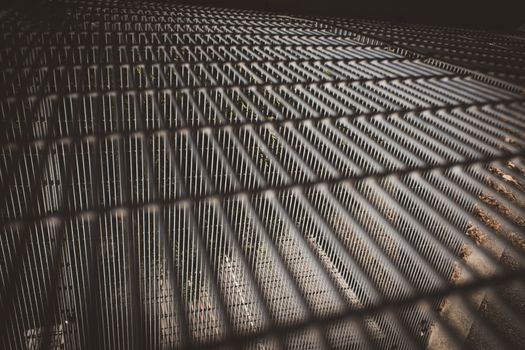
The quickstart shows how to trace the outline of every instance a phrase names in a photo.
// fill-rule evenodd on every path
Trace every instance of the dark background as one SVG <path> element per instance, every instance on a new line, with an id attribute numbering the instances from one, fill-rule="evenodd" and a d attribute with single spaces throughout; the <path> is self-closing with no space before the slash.
<path id="1" fill-rule="evenodd" d="M 376 19 L 388 20 L 398 22 L 427 24 L 497 30 L 514 30 L 525 23 L 525 0 L 133 0 L 153 2 L 157 1 L 211 6 L 215 7 L 249 9 L 294 14 L 320 16 L 332 16 L 353 18 Z M 0 0 L 0 7 L 16 7 L 22 9 L 32 8 L 37 3 L 46 0 Z M 52 6 L 52 13 L 58 10 Z"/>
<path id="2" fill-rule="evenodd" d="M 399 22 L 420 23 L 499 30 L 510 30 L 515 29 L 525 21 L 525 0 L 444 0 L 315 0 L 212 0 L 182 0 L 183 3 L 235 8 L 262 10 L 301 14 L 306 15 L 333 16 L 355 18 L 365 18 L 389 20 Z"/>

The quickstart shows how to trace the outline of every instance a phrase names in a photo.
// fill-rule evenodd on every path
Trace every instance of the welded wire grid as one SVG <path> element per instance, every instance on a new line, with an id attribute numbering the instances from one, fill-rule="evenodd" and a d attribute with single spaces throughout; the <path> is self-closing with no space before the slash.
<path id="1" fill-rule="evenodd" d="M 516 347 L 524 333 L 525 173 L 525 99 L 521 88 L 366 36 L 354 28 L 280 15 L 143 2 L 102 1 L 44 3 L 53 8 L 43 18 L 37 6 L 31 13 L 1 12 L 1 237 L 0 347 L 7 349 L 132 349 L 217 347 L 230 348 L 436 348 L 470 346 Z"/>
<path id="2" fill-rule="evenodd" d="M 415 24 L 401 24 L 375 20 L 353 19 L 324 19 L 333 24 L 344 27 L 350 27 L 362 34 L 383 40 L 392 44 L 405 47 L 425 55 L 455 63 L 475 71 L 518 84 L 525 87 L 525 33 L 517 31 L 513 32 L 492 32 L 474 29 L 452 28 Z"/>

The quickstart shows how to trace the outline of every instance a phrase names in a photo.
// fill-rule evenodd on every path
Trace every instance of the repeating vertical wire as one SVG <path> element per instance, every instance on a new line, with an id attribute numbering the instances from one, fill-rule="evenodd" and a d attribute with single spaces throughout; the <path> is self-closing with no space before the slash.
<path id="1" fill-rule="evenodd" d="M 258 297 L 260 301 L 262 300 L 260 294 Z M 235 238 L 233 241 L 233 244 L 235 244 Z M 244 261 L 244 257 L 242 257 L 242 261 Z M 252 283 L 255 283 L 254 279 L 253 281 L 252 279 Z M 229 231 L 230 231 L 230 229 L 226 229 Z"/>
<path id="2" fill-rule="evenodd" d="M 18 288 L 18 278 L 10 275 L 17 273 L 22 266 L 22 261 L 27 257 L 26 250 L 28 247 L 31 233 L 29 232 L 30 228 L 25 225 L 22 228 L 21 236 L 16 246 L 16 250 L 14 254 L 16 259 L 13 263 L 12 268 L 15 271 L 8 270 L 7 292 L 3 298 L 3 304 L 2 309 L 13 307 L 10 303 L 14 290 Z M 52 145 L 49 143 L 45 143 L 43 154 L 36 167 L 37 171 L 35 174 L 34 179 L 30 180 L 32 184 L 29 188 L 33 188 L 31 198 L 26 205 L 26 211 L 35 210 L 35 202 L 38 206 L 38 199 L 40 192 L 36 188 L 38 184 L 44 180 L 44 174 L 46 170 L 51 163 L 47 158 L 51 155 L 51 151 Z M 56 109 L 53 113 L 53 119 L 58 118 L 58 112 Z M 57 124 L 56 123 L 50 133 L 53 134 Z M 2 330 L 6 330 L 2 324 Z M 6 321 L 4 317 L 1 322 Z"/>
<path id="3" fill-rule="evenodd" d="M 2 91 L 6 91 L 9 85 L 10 79 L 5 79 L 2 83 Z M 25 83 L 29 81 L 31 74 L 26 74 L 25 80 L 22 80 L 20 83 L 21 86 L 28 86 Z M 27 50 L 29 51 L 23 53 L 23 56 L 19 58 L 21 62 L 25 62 L 25 58 L 31 54 L 31 50 Z M 34 61 L 37 61 L 45 53 L 41 49 Z M 41 7 L 37 6 L 30 8 L 30 12 L 31 11 L 37 12 Z M 14 49 L 10 54 L 11 58 L 18 52 Z M 3 58 L 8 62 L 12 62 L 13 60 L 6 57 Z M 30 65 L 30 69 L 36 68 L 35 65 Z M 40 2 L 40 6 L 44 6 L 45 2 Z M 14 80 L 14 71 L 13 74 L 10 78 Z M 32 42 L 28 42 L 28 46 L 31 46 Z M 32 39 L 36 42 L 37 38 Z M 15 83 L 12 80 L 11 83 Z"/>
<path id="4" fill-rule="evenodd" d="M 436 299 L 440 299 L 447 296 L 455 296 L 503 284 L 522 279 L 521 272 L 516 273 L 511 273 L 505 276 L 479 280 L 474 283 L 460 285 L 456 288 L 427 294 L 420 294 L 409 298 L 377 305 L 361 311 L 354 311 L 352 316 L 356 318 L 361 319 L 378 311 L 383 312 L 422 301 L 426 301 Z M 334 315 L 324 319 L 316 319 L 296 325 L 283 326 L 281 329 L 274 330 L 274 334 L 283 335 L 289 334 L 301 329 L 305 329 L 314 324 L 325 324 L 329 319 L 331 323 L 339 321 L 349 315 Z M 253 334 L 249 336 L 239 336 L 234 339 L 217 343 L 212 343 L 208 345 L 204 345 L 203 348 L 216 348 L 222 345 L 231 343 L 240 344 L 245 344 L 256 339 L 260 339 L 268 335 L 268 332 L 262 332 L 257 334 Z"/>
<path id="5" fill-rule="evenodd" d="M 458 211 L 461 207 L 458 203 L 458 194 L 462 195 L 464 192 L 460 190 L 454 193 L 448 193 L 444 191 L 441 195 L 435 188 L 438 187 L 447 189 L 443 183 L 443 175 L 439 173 L 437 174 L 427 173 L 422 176 L 418 176 L 415 180 L 418 184 L 418 189 L 430 192 L 434 192 L 435 200 L 440 200 L 444 201 L 442 208 L 449 213 L 443 211 L 443 209 L 440 210 L 441 214 L 445 219 L 451 220 L 455 214 L 451 211 L 451 207 Z M 503 241 L 493 232 L 489 229 L 483 229 L 485 226 L 479 218 L 471 214 L 466 215 L 469 223 L 474 223 L 482 229 L 484 233 L 488 235 L 492 239 L 508 249 L 521 260 L 523 259 L 522 252 L 514 249 Z M 490 259 L 494 263 L 498 264 L 493 255 L 493 253 L 484 249 L 479 249 L 479 247 L 475 247 L 473 248 L 485 257 Z M 458 223 L 463 227 L 468 226 L 463 219 L 463 223 Z M 414 187 L 411 187 L 411 191 L 414 192 Z"/>
<path id="6" fill-rule="evenodd" d="M 59 265 L 59 260 L 61 256 L 62 251 L 63 233 L 64 228 L 64 224 L 62 223 L 59 230 L 61 233 L 59 234 L 57 246 L 53 255 L 52 264 L 56 266 L 58 271 Z M 44 160 L 42 166 L 40 174 L 42 178 L 47 176 L 42 176 L 47 168 L 45 166 L 49 161 L 51 165 L 53 163 L 48 160 Z M 52 283 L 47 289 L 55 290 L 57 283 Z M 33 191 L 36 200 L 41 191 Z M 38 199 L 35 204 L 27 207 L 30 208 L 34 208 L 35 206 L 39 206 Z M 46 150 L 44 158 L 49 158 L 47 157 L 52 155 Z M 55 274 L 54 272 L 50 280 L 56 282 L 56 278 L 54 278 Z M 63 198 L 64 194 L 62 190 L 62 200 L 58 201 L 62 203 L 66 200 Z M 48 329 L 46 331 L 47 333 L 44 338 L 49 339 Z M 23 247 L 24 252 L 27 248 L 27 245 L 25 243 Z M 50 299 L 53 300 L 54 294 L 52 291 L 51 294 Z M 25 256 L 19 250 L 18 252 L 19 256 Z M 68 162 L 67 168 L 69 169 L 71 162 Z M 56 310 L 53 306 L 49 312 Z M 8 298 L 9 294 L 4 297 Z M 53 176 L 49 174 L 48 179 L 49 182 L 49 176 Z M 67 192 L 69 188 L 66 188 L 66 192 Z M 22 235 L 25 235 L 23 231 Z M 56 113 L 58 114 L 58 110 Z M 26 243 L 29 244 L 29 242 Z"/>
<path id="7" fill-rule="evenodd" d="M 224 303 L 219 296 L 218 303 L 218 308 L 225 324 L 223 324 L 227 332 L 231 332 L 232 327 L 229 320 L 226 315 Z M 144 143 L 147 150 L 144 154 L 146 160 L 148 171 L 151 177 L 154 173 L 153 166 L 151 162 L 150 154 L 152 154 L 149 145 L 149 140 L 142 139 Z M 209 263 L 208 259 L 204 258 L 204 264 L 205 270 L 210 277 L 213 281 L 214 290 L 218 289 L 218 284 L 215 278 Z M 164 242 L 167 242 L 166 231 L 164 224 L 163 213 L 155 209 L 155 213 L 160 216 L 159 217 L 160 232 L 162 237 L 164 237 Z M 136 100 L 134 100 L 135 104 L 135 108 L 139 115 L 138 120 L 137 118 L 139 124 L 143 123 L 144 116 L 143 114 L 143 110 L 136 104 Z M 152 189 L 153 193 L 152 194 L 155 198 L 157 195 L 157 189 L 155 185 L 152 180 L 147 183 Z M 205 249 L 201 240 L 197 239 L 198 245 L 199 243 L 200 250 L 205 251 Z M 190 212 L 190 220 L 195 229 L 196 224 L 192 214 Z M 129 75 L 132 79 L 130 73 Z"/>
<path id="8" fill-rule="evenodd" d="M 155 215 L 159 215 L 159 219 L 161 227 L 159 229 L 161 242 L 165 248 L 165 255 L 164 259 L 168 259 L 168 268 L 171 287 L 174 292 L 173 297 L 177 305 L 176 310 L 178 311 L 181 324 L 181 330 L 183 334 L 182 343 L 190 347 L 192 346 L 192 341 L 189 336 L 188 323 L 186 318 L 187 312 L 181 300 L 183 294 L 180 294 L 180 298 L 176 291 L 180 290 L 177 283 L 178 279 L 175 271 L 172 266 L 172 262 L 174 261 L 169 249 L 170 241 L 166 233 L 166 230 L 164 226 L 163 212 L 155 211 Z M 148 151 L 145 155 L 149 177 L 153 176 L 154 171 Z M 157 197 L 157 190 L 152 180 L 147 183 L 152 189 L 152 195 Z M 139 110 L 139 118 L 143 118 L 143 111 Z M 147 144 L 150 140 L 141 140 Z M 139 119 L 139 123 L 143 123 L 142 119 Z M 136 269 L 133 273 L 134 274 L 138 273 Z M 139 276 L 132 276 L 132 278 L 136 278 Z M 131 258 L 136 258 L 133 254 Z M 145 294 L 148 290 L 143 290 Z M 139 107 L 135 104 L 135 108 Z M 133 232 L 131 229 L 129 233 Z M 138 314 L 137 317 L 141 317 Z"/>
<path id="9" fill-rule="evenodd" d="M 248 273 L 248 279 L 251 287 L 255 289 L 254 293 L 255 293 L 258 303 L 262 306 L 264 317 L 268 319 L 266 321 L 271 329 L 275 327 L 275 322 L 269 312 L 268 307 L 260 291 L 262 288 L 261 284 L 254 278 L 252 273 Z M 226 229 L 230 238 L 231 243 L 239 253 L 244 271 L 249 269 L 248 265 L 249 265 L 240 246 L 234 236 L 234 230 L 228 222 L 226 213 L 224 212 L 224 208 L 222 208 L 221 203 L 216 203 L 217 207 L 220 212 L 220 216 L 224 218 L 224 226 L 226 226 Z M 277 338 L 277 342 L 281 348 L 282 347 L 281 340 Z"/>
<path id="10" fill-rule="evenodd" d="M 20 163 L 23 158 L 22 148 L 18 147 L 11 161 L 7 167 L 15 169 Z M 14 179 L 16 174 L 14 171 L 9 173 L 7 178 L 3 179 L 2 186 L 2 193 L 3 198 L 7 197 L 8 190 L 7 190 L 9 186 Z M 2 129 L 7 131 L 9 124 L 13 124 L 13 120 L 20 117 L 18 114 L 13 112 L 9 113 L 6 119 L 4 113 L 2 118 L 5 123 L 4 127 Z M 35 115 L 47 99 L 43 97 L 39 97 L 32 107 L 30 113 L 31 115 Z M 23 129 L 22 134 L 26 135 L 30 132 L 31 124 L 28 119 L 25 124 Z M 42 85 L 41 89 L 43 93 L 44 85 Z M 48 74 L 51 75 L 51 69 Z M 4 136 L 7 138 L 6 134 L 1 135 Z"/>
<path id="11" fill-rule="evenodd" d="M 424 232 L 424 230 L 419 229 L 418 231 L 420 232 Z M 468 305 L 469 303 L 468 301 L 463 303 Z M 468 267 L 467 265 L 468 270 L 472 270 Z M 499 341 L 500 341 L 504 340 L 500 338 Z M 472 312 L 476 312 L 475 311 L 471 309 Z M 489 327 L 489 329 L 491 328 L 495 328 L 493 327 Z M 511 315 L 512 315 L 512 313 L 508 313 Z"/>
<path id="12" fill-rule="evenodd" d="M 401 187 L 403 195 L 413 203 L 417 201 L 417 205 L 410 206 L 411 216 L 418 221 L 419 225 L 423 225 L 425 230 L 430 230 L 433 232 L 428 236 L 432 241 L 436 241 L 455 256 L 459 249 L 459 243 L 466 244 L 469 242 L 468 237 L 459 235 L 459 231 L 458 225 L 454 225 L 446 220 L 446 218 L 436 205 L 436 208 L 433 208 L 421 198 L 415 195 L 413 187 L 418 185 L 413 181 L 408 181 L 396 181 L 396 185 Z M 481 249 L 476 245 L 468 245 L 477 253 L 489 259 L 492 263 L 497 264 L 497 261 L 483 249 Z M 460 261 L 461 267 L 470 272 L 476 274 L 471 267 Z M 416 210 L 425 213 L 422 215 L 414 215 Z M 446 267 L 444 272 L 450 272 L 450 267 Z M 436 232 L 435 229 L 440 229 L 444 232 Z M 390 190 L 388 196 L 392 196 Z"/>
<path id="13" fill-rule="evenodd" d="M 103 224 L 104 220 L 98 215 L 94 216 L 93 231 L 90 232 L 91 238 L 89 266 L 88 281 L 89 290 L 86 297 L 90 306 L 87 311 L 87 320 L 88 324 L 87 337 L 85 346 L 90 347 L 100 347 L 104 341 L 104 335 L 101 327 L 97 325 L 97 321 L 102 318 L 102 313 L 101 306 L 103 305 L 102 290 L 101 286 L 102 282 L 100 277 L 101 273 L 101 266 L 103 267 L 104 263 L 100 261 L 103 255 L 102 246 Z M 88 144 L 87 148 L 90 161 L 91 178 L 92 180 L 90 186 L 93 192 L 93 199 L 94 203 L 98 203 L 102 201 L 103 184 L 101 175 L 102 169 L 102 152 L 100 142 L 93 138 Z M 94 117 L 92 121 L 94 132 L 100 131 L 101 125 L 99 118 Z M 81 74 L 80 81 L 81 85 L 85 81 L 85 78 Z M 103 113 L 95 108 L 92 113 Z M 93 147 L 93 152 L 89 154 L 90 145 Z M 99 35 L 103 35 L 100 30 Z M 86 183 L 88 182 L 88 178 L 86 178 Z"/>
<path id="14" fill-rule="evenodd" d="M 255 126 L 274 125 L 278 126 L 283 125 L 304 125 L 309 124 L 309 120 L 302 120 L 301 119 L 288 121 L 280 120 L 269 120 L 238 122 L 232 125 L 228 124 L 215 126 L 220 129 L 231 128 L 235 130 L 241 128 L 252 125 Z M 501 137 L 503 138 L 500 140 L 489 141 L 492 143 L 491 147 L 496 147 L 499 152 L 503 151 L 507 152 L 511 150 L 508 146 L 515 148 L 511 143 L 516 144 L 522 143 L 518 140 L 508 137 Z M 319 118 L 319 122 L 343 121 L 351 117 L 349 116 L 323 116 Z M 205 130 L 209 127 L 203 124 L 202 126 L 188 127 L 176 127 L 171 132 L 178 132 L 186 130 Z M 375 112 L 361 116 L 364 120 L 378 118 Z M 33 140 L 26 139 L 31 144 L 37 144 L 41 141 L 40 137 Z M 111 137 L 115 133 L 103 132 L 99 135 L 103 137 Z M 62 136 L 61 137 L 49 138 L 50 141 L 59 141 L 68 137 Z M 412 116 L 411 123 L 416 121 L 410 113 L 406 111 L 403 119 Z M 420 113 L 434 113 L 433 109 L 422 109 Z M 150 131 L 145 131 L 147 134 L 151 133 L 162 130 L 158 128 L 154 128 Z M 10 148 L 13 144 L 9 142 L 3 145 Z M 490 103 L 484 103 L 479 106 L 489 107 Z M 397 120 L 389 117 L 389 123 Z M 123 131 L 122 134 L 127 135 L 131 132 Z M 83 137 L 95 136 L 89 133 Z M 417 124 L 420 128 L 424 126 L 424 124 Z M 433 130 L 431 134 L 436 133 Z M 435 111 L 441 110 L 440 109 L 436 109 Z M 516 131 L 512 132 L 516 134 Z M 501 118 L 501 116 L 496 117 Z"/>
<path id="15" fill-rule="evenodd" d="M 46 299 L 46 306 L 44 309 L 44 313 L 46 316 L 46 320 L 44 323 L 42 341 L 39 345 L 39 349 L 47 349 L 51 346 L 52 328 L 52 323 L 56 317 L 58 297 L 59 280 L 63 267 L 63 263 L 65 235 L 66 226 L 64 222 L 60 222 L 58 226 L 58 232 L 56 240 L 56 246 L 54 250 L 51 265 L 53 271 L 48 288 L 46 288 L 48 292 Z M 70 193 L 71 185 L 70 187 L 71 170 L 73 163 L 71 160 L 71 153 L 68 152 L 69 157 L 65 157 L 65 172 L 64 189 L 62 195 L 63 197 L 59 204 L 64 206 L 64 202 L 68 201 L 68 194 Z"/>
<path id="16" fill-rule="evenodd" d="M 312 203 L 307 203 L 303 205 L 307 205 L 310 209 L 306 209 L 315 216 L 317 220 L 317 223 L 321 226 L 323 226 L 323 231 L 325 231 L 327 236 L 331 236 L 330 235 L 331 230 L 327 227 L 326 228 L 326 224 L 321 216 L 319 216 L 317 211 L 312 207 Z M 306 197 L 300 196 L 298 201 L 312 201 L 312 199 L 308 200 Z M 404 330 L 404 325 L 400 325 L 401 327 L 401 333 L 402 331 L 405 335 L 409 334 Z M 401 321 L 398 318 L 394 316 L 395 322 L 397 323 Z M 412 340 L 413 341 L 417 342 L 414 337 Z M 343 256 L 345 250 L 343 248 Z M 311 196 L 314 198 L 316 197 Z"/>
<path id="17" fill-rule="evenodd" d="M 495 85 L 506 86 L 511 89 L 520 89 L 520 86 L 512 83 L 523 84 L 523 76 L 517 77 L 502 70 L 497 59 L 493 56 L 491 61 L 480 64 L 479 55 L 483 56 L 483 50 L 497 49 L 492 40 L 501 40 L 505 35 L 493 36 L 490 40 L 491 33 L 476 32 L 472 30 L 461 30 L 448 37 L 446 28 L 434 28 L 422 26 L 418 29 L 419 33 L 411 38 L 402 36 L 413 29 L 413 25 L 400 26 L 394 24 L 395 30 L 388 33 L 384 33 L 385 23 L 350 20 L 331 20 L 327 21 L 322 22 L 342 28 L 347 28 L 366 37 L 377 38 L 383 43 L 388 43 L 396 47 L 401 47 L 427 57 L 431 57 L 428 61 L 433 64 L 446 65 L 455 70 L 467 69 L 474 73 L 477 79 L 484 81 L 488 79 L 493 81 Z M 450 51 L 446 46 L 454 40 L 460 39 L 464 36 L 470 36 L 470 40 L 480 40 L 478 47 L 463 47 L 454 42 L 455 48 Z M 513 54 L 508 51 L 501 55 L 500 59 L 510 59 Z M 433 45 L 425 45 L 429 36 L 433 41 Z M 506 49 L 504 44 L 499 49 Z M 519 52 L 523 55 L 523 47 Z M 424 39 L 417 36 L 424 35 Z"/>
<path id="18" fill-rule="evenodd" d="M 190 343 L 185 345 L 193 346 L 189 336 L 190 332 L 188 328 L 187 311 L 180 304 L 178 301 L 178 308 L 182 322 L 182 329 L 183 333 L 182 342 L 184 344 L 188 342 Z M 183 179 L 180 171 L 176 164 L 176 158 L 173 151 L 174 149 L 171 142 L 169 136 L 160 134 L 159 137 L 164 137 L 166 142 L 165 147 L 168 150 L 169 158 L 174 164 L 169 168 L 174 170 L 178 179 Z M 174 256 L 167 254 L 168 264 L 168 268 L 170 271 L 170 275 L 172 280 L 175 285 L 177 285 L 177 279 L 173 270 L 171 266 L 171 262 L 174 261 Z M 164 117 L 159 113 L 159 120 L 160 126 L 166 126 L 166 122 Z M 183 184 L 178 186 L 182 192 L 182 194 L 186 194 L 187 192 L 186 186 Z M 170 241 L 167 236 L 164 239 L 164 245 L 168 247 Z M 158 109 L 158 105 L 155 102 L 154 108 Z M 186 123 L 183 119 L 180 123 Z M 164 213 L 160 213 L 160 215 L 165 215 Z M 174 289 L 177 290 L 178 288 Z M 182 292 L 181 295 L 182 298 Z"/>
<path id="19" fill-rule="evenodd" d="M 383 177 L 398 174 L 400 175 L 412 173 L 418 171 L 427 171 L 436 169 L 444 169 L 475 164 L 488 160 L 490 158 L 485 158 L 478 160 L 469 160 L 449 165 L 439 165 L 431 167 L 425 167 L 413 169 L 400 170 L 367 176 L 356 176 L 349 179 L 342 178 L 326 181 L 326 182 L 331 184 L 344 183 L 353 180 L 358 181 L 370 177 Z M 275 187 L 275 189 L 280 190 L 290 189 L 295 187 L 300 188 L 304 187 L 309 188 L 318 186 L 325 182 L 325 181 L 316 180 L 303 184 L 300 183 L 296 184 L 288 184 Z M 272 188 L 262 188 L 251 191 L 233 191 L 224 195 L 229 196 L 235 196 L 241 193 L 253 193 L 270 191 Z M 515 158 L 512 156 L 505 156 L 503 157 L 496 157 L 492 159 L 495 161 L 509 161 Z M 200 200 L 213 197 L 215 194 L 205 194 L 196 197 L 196 200 Z M 183 198 L 174 200 L 173 203 L 188 201 L 192 201 L 191 198 L 187 198 Z M 152 203 L 164 202 L 162 201 L 147 201 L 137 205 L 142 206 Z M 71 212 L 70 215 L 77 215 L 90 212 L 82 210 L 78 212 Z M 50 218 L 57 212 L 54 212 L 44 215 L 43 219 Z M 15 220 L 6 225 L 16 225 L 20 223 Z M 33 221 L 41 221 L 42 219 L 33 219 Z M 172 201 L 166 201 L 166 203 L 170 203 Z"/>
<path id="20" fill-rule="evenodd" d="M 492 75 L 498 77 L 507 77 L 518 81 L 524 77 L 520 76 L 512 78 L 512 69 L 518 69 L 518 65 L 512 67 L 508 65 L 503 65 L 500 60 L 511 61 L 519 58 L 523 61 L 523 48 L 516 50 L 512 50 L 506 35 L 491 35 L 491 33 L 478 32 L 471 30 L 459 30 L 453 33 L 449 33 L 443 28 L 424 26 L 417 27 L 413 25 L 402 26 L 396 25 L 396 31 L 390 34 L 392 38 L 398 42 L 405 44 L 410 44 L 427 50 L 440 57 L 447 59 L 454 59 L 463 64 L 469 64 L 481 70 L 487 70 Z M 376 23 L 363 21 L 355 21 L 354 24 L 373 35 L 381 33 L 383 30 L 380 23 Z M 431 41 L 422 40 L 422 35 L 427 39 L 430 35 Z M 505 69 L 509 70 L 508 74 Z"/>
<path id="21" fill-rule="evenodd" d="M 261 220 L 261 214 L 260 216 L 249 197 L 240 198 L 246 205 L 248 213 L 251 213 L 250 217 L 254 222 L 256 227 L 261 231 L 267 239 L 265 242 L 270 250 L 269 254 L 275 256 L 277 260 L 275 268 L 280 268 L 285 277 L 286 281 L 292 281 L 289 288 L 292 288 L 299 304 L 302 310 L 309 316 L 311 312 L 308 306 L 308 303 L 295 280 L 292 276 L 290 269 L 287 266 L 282 254 L 278 252 L 278 248 L 272 239 L 266 227 L 268 227 Z M 277 319 L 276 325 L 279 326 L 283 321 L 277 317 L 277 310 L 273 310 L 273 313 Z M 286 307 L 286 305 L 282 305 L 282 307 Z"/>
<path id="22" fill-rule="evenodd" d="M 64 268 L 65 262 L 61 262 L 64 258 L 64 249 L 66 238 L 66 231 L 67 227 L 66 223 L 62 221 L 59 226 L 59 231 L 55 250 L 53 256 L 52 264 L 55 266 L 53 274 L 51 278 L 50 288 L 47 288 L 49 292 L 47 299 L 47 304 L 45 309 L 46 321 L 44 324 L 44 332 L 41 343 L 39 346 L 40 349 L 48 349 L 51 345 L 51 333 L 52 325 L 49 323 L 54 321 L 57 309 L 59 282 L 60 275 Z M 60 207 L 71 202 L 72 192 L 73 188 L 72 183 L 72 176 L 74 164 L 72 160 L 72 156 L 71 148 L 76 147 L 71 144 L 61 144 L 62 148 L 68 148 L 68 152 L 63 149 L 64 160 L 64 175 L 63 186 L 61 178 L 62 191 L 61 196 L 62 198 L 58 205 Z M 78 104 L 72 112 L 73 125 L 80 111 L 80 106 Z M 77 129 L 74 129 L 71 134 L 73 138 L 78 137 Z M 64 317 L 58 314 L 58 319 L 68 321 L 68 316 Z M 96 189 L 94 198 L 97 200 L 98 189 Z M 95 164 L 95 172 L 100 168 Z M 98 152 L 95 151 L 94 154 L 97 159 Z M 80 219 L 84 222 L 84 217 Z M 59 93 L 63 92 L 59 89 Z M 66 324 L 68 322 L 60 322 Z"/>
<path id="23" fill-rule="evenodd" d="M 144 346 L 142 330 L 144 326 L 144 322 L 141 311 L 141 295 L 139 286 L 138 251 L 136 239 L 133 234 L 131 222 L 131 212 L 124 213 L 125 219 L 124 230 L 125 228 L 125 247 L 127 255 L 127 261 L 129 268 L 129 284 L 131 304 L 131 310 L 129 310 L 131 314 L 128 319 L 132 322 L 131 331 L 132 329 L 131 339 L 134 348 L 140 348 Z M 128 153 L 132 153 L 125 140 L 120 138 L 117 140 L 119 147 L 119 165 L 121 172 L 121 189 L 123 193 L 122 199 L 124 203 L 131 203 L 132 199 L 130 192 L 132 188 L 128 168 L 130 170 Z M 186 328 L 183 324 L 180 329 L 184 332 Z"/>
<path id="24" fill-rule="evenodd" d="M 41 146 L 47 143 L 67 144 L 75 150 L 100 149 L 91 154 L 98 170 L 83 179 L 84 157 L 75 159 L 78 184 L 73 193 L 72 207 L 56 209 L 58 189 L 45 190 L 44 211 L 28 215 L 8 209 L 4 230 L 50 222 L 55 215 L 66 221 L 84 216 L 103 223 L 102 281 L 98 282 L 104 291 L 103 343 L 120 349 L 141 336 L 150 347 L 182 346 L 315 347 L 424 346 L 428 338 L 427 322 L 445 324 L 446 333 L 461 344 L 462 336 L 452 330 L 438 310 L 425 311 L 418 305 L 367 315 L 367 310 L 428 295 L 448 295 L 463 287 L 451 284 L 457 264 L 470 273 L 472 282 L 483 280 L 461 258 L 465 244 L 496 266 L 495 281 L 509 269 L 486 246 L 468 243 L 475 231 L 472 226 L 520 259 L 520 209 L 502 212 L 503 208 L 520 204 L 523 179 L 519 157 L 523 152 L 520 92 L 492 80 L 467 77 L 472 73 L 446 64 L 421 60 L 410 52 L 315 21 L 245 12 L 246 19 L 239 20 L 237 11 L 178 6 L 94 1 L 88 7 L 70 6 L 85 39 L 99 40 L 98 48 L 79 49 L 90 57 L 68 65 L 58 52 L 56 71 L 87 71 L 88 85 L 75 81 L 73 94 L 61 95 L 59 103 L 78 103 L 88 123 L 100 123 L 98 130 L 80 127 L 82 117 L 70 125 L 66 116 L 58 137 L 54 133 L 17 135 L 3 144 L 2 183 L 14 154 L 25 152 L 18 141 Z M 503 238 L 480 214 L 485 212 L 501 221 L 512 235 Z M 92 202 L 80 192 L 87 180 L 100 187 L 101 199 Z M 39 99 L 30 93 L 1 99 L 12 111 L 18 98 Z M 258 329 L 261 318 L 253 313 L 260 306 L 274 323 Z M 480 326 L 501 341 L 502 333 L 490 322 L 480 321 Z M 67 342 L 75 342 L 74 326 L 56 331 Z M 81 292 L 60 293 L 59 300 L 67 307 Z M 28 198 L 23 188 L 8 199 L 19 206 Z M 39 59 L 8 68 L 36 71 Z M 350 236 L 339 222 L 332 217 L 336 212 L 353 226 Z M 440 204 L 425 215 L 413 205 L 425 207 L 430 199 Z M 289 285 L 295 293 L 273 295 L 270 290 Z M 480 315 L 467 299 L 463 303 L 475 321 Z M 52 34 L 47 36 L 59 51 L 64 42 Z M 40 93 L 56 95 L 56 80 Z M 177 327 L 184 328 L 186 315 L 192 327 L 182 331 L 179 344 Z M 359 324 L 339 322 L 355 313 Z M 360 299 L 365 301 L 363 309 L 347 307 Z M 69 282 L 69 268 L 62 273 L 60 284 Z M 379 304 L 369 297 L 374 289 L 379 295 Z M 180 310 L 171 312 L 170 296 Z M 494 161 L 512 163 L 503 170 Z M 217 330 L 225 324 L 231 329 L 227 334 Z M 124 290 L 127 275 L 132 295 Z M 74 312 L 65 321 L 83 318 Z M 56 164 L 50 164 L 49 174 L 56 172 Z M 12 323 L 23 324 L 18 313 Z M 366 257 L 377 253 L 378 261 Z M 506 300 L 495 298 L 505 308 Z M 518 320 L 521 314 L 508 312 Z"/>
<path id="25" fill-rule="evenodd" d="M 505 223 L 510 227 L 514 227 L 518 229 L 517 232 L 519 232 L 523 229 L 516 225 L 516 223 L 504 217 L 499 213 L 482 201 L 479 201 L 479 198 L 471 193 L 470 191 L 461 190 L 457 187 L 461 184 L 456 183 L 462 180 L 457 178 L 461 175 L 453 170 L 444 174 L 441 178 L 449 187 L 451 189 L 463 194 L 466 201 L 479 206 L 486 209 L 494 216 L 502 222 Z M 523 249 L 516 249 L 503 238 L 498 235 L 496 235 L 494 231 L 487 222 L 483 222 L 483 220 L 479 219 L 476 221 L 482 221 L 482 225 L 489 228 L 487 231 L 491 237 L 497 242 L 502 242 L 505 247 L 522 260 L 523 258 Z M 454 175 L 457 175 L 456 179 L 454 179 Z"/>

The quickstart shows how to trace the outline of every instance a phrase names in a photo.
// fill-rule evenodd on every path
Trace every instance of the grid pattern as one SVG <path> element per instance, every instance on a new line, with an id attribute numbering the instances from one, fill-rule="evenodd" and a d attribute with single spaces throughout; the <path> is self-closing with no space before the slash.
<path id="1" fill-rule="evenodd" d="M 398 24 L 372 20 L 336 19 L 326 19 L 329 23 L 346 28 L 352 28 L 353 31 L 385 41 L 398 46 L 402 46 L 420 53 L 465 67 L 472 70 L 521 85 L 525 87 L 525 36 L 523 32 L 490 32 L 479 30 L 407 24 Z"/>
<path id="2" fill-rule="evenodd" d="M 315 20 L 252 12 L 141 2 L 99 1 L 43 3 L 57 10 L 44 18 L 35 7 L 33 13 L 1 12 L 1 125 L 0 347 L 8 349 L 251 348 L 378 348 L 391 349 L 488 344 L 497 347 L 515 347 L 524 333 L 523 268 L 525 253 L 525 96 L 519 87 L 366 36 L 356 30 Z M 490 309 L 502 310 L 510 325 L 502 325 Z"/>

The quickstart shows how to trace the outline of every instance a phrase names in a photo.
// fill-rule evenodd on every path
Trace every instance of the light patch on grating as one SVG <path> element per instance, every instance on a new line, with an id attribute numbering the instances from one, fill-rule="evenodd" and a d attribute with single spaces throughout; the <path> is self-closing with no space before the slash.
<path id="1" fill-rule="evenodd" d="M 384 349 L 474 347 L 515 348 L 524 343 L 525 184 L 525 92 L 517 86 L 423 54 L 369 34 L 371 24 L 333 19 L 304 19 L 253 12 L 184 6 L 165 3 L 55 0 L 51 17 L 12 12 L 0 22 L 1 122 L 0 348 L 29 349 L 278 348 L 380 348 Z"/>

